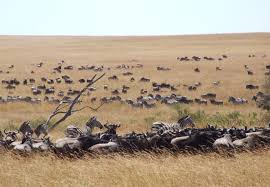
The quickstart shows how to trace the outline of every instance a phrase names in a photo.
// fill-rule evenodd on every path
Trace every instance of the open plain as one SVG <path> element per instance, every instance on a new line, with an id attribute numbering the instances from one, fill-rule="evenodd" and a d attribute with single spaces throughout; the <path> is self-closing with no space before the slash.
<path id="1" fill-rule="evenodd" d="M 91 116 L 97 116 L 103 123 L 110 122 L 121 123 L 118 133 L 137 132 L 144 132 L 150 130 L 152 123 L 156 121 L 165 121 L 174 122 L 183 114 L 192 114 L 197 127 L 204 127 L 210 122 L 216 125 L 228 127 L 234 126 L 263 127 L 268 124 L 267 113 L 259 108 L 252 98 L 260 91 L 264 92 L 264 86 L 267 75 L 266 65 L 270 65 L 270 34 L 266 33 L 246 34 L 209 35 L 187 36 L 121 37 L 27 36 L 0 36 L 0 80 L 10 80 L 15 78 L 22 83 L 13 89 L 7 88 L 5 83 L 0 85 L 0 95 L 3 99 L 9 96 L 28 96 L 40 99 L 37 103 L 17 101 L 0 103 L 0 129 L 17 128 L 24 121 L 30 120 L 31 124 L 36 125 L 47 118 L 56 106 L 50 99 L 59 99 L 58 92 L 63 91 L 65 96 L 69 90 L 80 90 L 85 83 L 80 83 L 79 79 L 87 79 L 96 74 L 106 73 L 104 77 L 94 85 L 95 90 L 89 91 L 80 105 L 99 106 L 101 97 L 108 97 L 114 95 L 120 96 L 122 100 L 128 99 L 133 100 L 142 95 L 157 94 L 168 96 L 172 94 L 186 96 L 191 99 L 199 98 L 205 93 L 215 93 L 217 100 L 223 101 L 223 105 L 215 105 L 208 101 L 207 105 L 195 103 L 185 104 L 169 104 L 157 102 L 154 107 L 135 107 L 125 102 L 110 102 L 105 104 L 97 111 L 86 109 L 74 114 L 52 131 L 50 135 L 53 140 L 64 136 L 63 131 L 71 123 L 81 128 Z M 228 155 L 209 154 L 187 155 L 164 153 L 156 155 L 148 153 L 138 153 L 134 155 L 106 155 L 95 158 L 86 155 L 83 159 L 60 159 L 50 154 L 22 156 L 11 153 L 1 153 L 0 185 L 40 185 L 53 186 L 57 185 L 74 186 L 119 185 L 126 186 L 160 186 L 164 185 L 177 186 L 221 186 L 268 186 L 270 171 L 270 153 L 267 149 L 254 152 L 250 152 Z M 47 95 L 42 93 L 33 96 L 32 88 L 43 84 L 48 87 L 53 86 L 56 93 Z M 72 84 L 43 82 L 41 78 L 55 80 L 67 74 L 72 81 Z M 174 89 L 163 88 L 157 92 L 153 91 L 153 82 L 172 84 Z M 230 96 L 247 99 L 247 103 L 237 105 L 227 101 Z M 201 60 L 180 61 L 178 57 L 187 57 L 191 60 L 193 56 L 201 57 Z M 35 83 L 22 84 L 24 79 L 34 79 Z M 80 70 L 77 68 L 94 66 L 98 69 Z M 259 87 L 254 89 L 246 89 L 246 85 L 254 85 Z M 54 69 L 60 65 L 62 66 L 61 74 Z M 123 85 L 130 87 L 123 94 Z M 117 80 L 107 78 L 117 75 Z M 207 60 L 202 57 L 210 57 L 214 60 Z M 71 65 L 74 69 L 63 69 Z M 150 81 L 139 81 L 144 77 Z M 133 73 L 127 76 L 122 73 Z M 160 66 L 164 70 L 157 70 Z M 132 76 L 135 81 L 130 81 Z M 115 89 L 120 92 L 115 94 Z"/>

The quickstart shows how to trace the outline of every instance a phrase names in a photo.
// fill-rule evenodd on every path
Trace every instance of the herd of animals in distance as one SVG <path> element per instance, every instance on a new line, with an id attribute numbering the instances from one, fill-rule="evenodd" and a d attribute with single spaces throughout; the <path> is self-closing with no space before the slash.
<path id="1" fill-rule="evenodd" d="M 120 126 L 119 124 L 111 123 L 102 124 L 95 115 L 86 122 L 84 130 L 73 125 L 69 125 L 64 132 L 65 137 L 52 141 L 49 135 L 49 129 L 47 125 L 41 124 L 33 129 L 29 121 L 23 122 L 18 130 L 5 129 L 0 132 L 0 146 L 5 150 L 9 150 L 23 152 L 30 152 L 37 151 L 39 152 L 50 151 L 58 155 L 82 154 L 88 152 L 94 153 L 109 152 L 117 152 L 122 151 L 126 152 L 167 150 L 174 151 L 213 151 L 221 149 L 229 150 L 239 150 L 254 149 L 270 145 L 270 123 L 265 125 L 265 127 L 242 128 L 232 127 L 217 127 L 213 125 L 209 125 L 204 128 L 200 128 L 196 127 L 196 123 L 190 115 L 182 116 L 177 122 L 173 123 L 160 121 L 154 122 L 148 131 L 139 133 L 131 132 L 123 134 L 118 134 L 117 130 Z M 191 92 L 198 89 L 202 86 L 202 82 L 197 82 L 191 85 L 177 85 L 166 82 L 155 82 L 146 76 L 138 77 L 133 73 L 133 70 L 143 69 L 144 65 L 134 60 L 132 65 L 128 65 L 124 64 L 115 66 L 107 67 L 103 65 L 86 65 L 78 67 L 68 64 L 63 60 L 49 71 L 57 78 L 44 77 L 38 78 L 29 78 L 20 80 L 15 77 L 10 79 L 2 79 L 1 84 L 2 88 L 6 91 L 5 95 L 0 96 L 0 105 L 4 105 L 10 103 L 21 102 L 34 105 L 46 103 L 58 106 L 64 106 L 68 107 L 74 103 L 74 99 L 78 94 L 82 94 L 81 89 L 73 89 L 72 85 L 76 84 L 85 85 L 91 83 L 93 79 L 82 77 L 78 79 L 74 79 L 67 73 L 71 71 L 88 71 L 97 74 L 111 72 L 111 76 L 104 77 L 108 83 L 97 88 L 94 84 L 87 88 L 83 94 L 90 97 L 89 102 L 93 104 L 98 102 L 103 105 L 115 102 L 127 105 L 134 108 L 151 108 L 158 107 L 159 104 L 172 105 L 178 104 L 217 105 L 221 107 L 225 104 L 236 105 L 245 105 L 253 101 L 259 107 L 269 110 L 270 104 L 265 104 L 266 98 L 270 97 L 260 89 L 260 85 L 249 84 L 243 85 L 243 89 L 256 90 L 256 93 L 249 98 L 245 98 L 233 96 L 228 96 L 227 100 L 218 99 L 218 94 L 211 92 L 203 93 L 198 97 L 194 98 L 184 95 L 177 94 L 180 86 Z M 176 58 L 177 63 L 203 63 L 225 61 L 230 57 L 224 54 L 216 58 L 206 56 L 202 57 L 196 56 L 189 57 L 185 56 Z M 139 89 L 136 98 L 128 98 L 124 96 L 134 87 L 124 84 L 115 90 L 110 87 L 111 82 L 116 82 L 123 77 L 129 84 L 148 84 L 152 90 Z M 16 72 L 16 65 L 11 65 L 6 69 L 0 69 L 0 77 Z M 40 69 L 44 68 L 46 63 L 41 62 L 33 65 L 32 76 Z M 157 72 L 170 72 L 172 68 L 161 66 L 155 67 Z M 253 71 L 248 65 L 244 65 L 245 73 L 251 76 L 256 76 Z M 97 97 L 92 97 L 92 93 L 99 90 L 108 95 Z M 26 87 L 28 95 L 19 95 L 18 88 Z M 270 76 L 270 64 L 265 66 L 265 76 Z M 219 87 L 222 81 L 213 81 L 213 86 Z M 197 67 L 193 69 L 193 73 L 201 73 L 201 69 Z M 66 85 L 67 90 L 61 89 L 57 89 L 58 85 Z M 216 71 L 224 71 L 217 63 Z M 116 70 L 121 71 L 120 75 L 112 73 Z M 96 128 L 102 129 L 97 133 L 92 130 Z M 247 58 L 255 58 L 256 56 L 252 54 Z M 259 58 L 265 58 L 268 56 L 264 55 Z"/>

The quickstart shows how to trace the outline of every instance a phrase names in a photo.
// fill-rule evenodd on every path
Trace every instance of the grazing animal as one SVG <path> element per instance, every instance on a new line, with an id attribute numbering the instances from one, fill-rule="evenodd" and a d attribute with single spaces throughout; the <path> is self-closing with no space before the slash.
<path id="1" fill-rule="evenodd" d="M 117 95 L 121 93 L 116 89 L 111 92 L 113 95 Z"/>
<path id="2" fill-rule="evenodd" d="M 123 75 L 125 76 L 129 76 L 134 74 L 130 72 L 129 72 L 124 72 Z"/>
<path id="3" fill-rule="evenodd" d="M 89 147 L 93 145 L 101 142 L 101 140 L 97 140 L 92 137 L 92 132 L 95 127 L 103 128 L 102 124 L 98 121 L 96 117 L 91 117 L 86 124 L 86 128 L 83 135 L 79 136 L 76 138 L 68 138 L 68 137 L 56 140 L 55 145 L 56 150 L 63 152 L 74 151 L 76 151 L 82 149 L 84 150 L 89 148 Z"/>
<path id="4" fill-rule="evenodd" d="M 83 135 L 83 133 L 81 129 L 73 125 L 70 125 L 66 128 L 65 133 L 66 137 L 71 138 L 77 138 L 82 135 Z"/>
<path id="5" fill-rule="evenodd" d="M 234 148 L 233 141 L 232 143 L 232 138 L 230 134 L 225 134 L 224 137 L 218 139 L 217 138 L 213 144 L 213 148 L 215 149 L 224 148 Z"/>
<path id="6" fill-rule="evenodd" d="M 25 121 L 27 122 L 23 122 L 19 129 L 19 133 L 20 131 L 24 136 L 28 135 L 32 135 L 33 133 L 33 131 L 31 127 L 30 126 L 30 121 Z"/>
<path id="7" fill-rule="evenodd" d="M 262 146 L 267 143 L 269 144 L 270 142 L 270 137 L 261 135 L 259 134 L 252 134 L 248 135 L 246 138 L 240 139 L 236 139 L 238 140 L 233 141 L 233 145 L 237 148 L 254 148 L 260 146 Z"/>
<path id="8" fill-rule="evenodd" d="M 249 102 L 245 99 L 241 98 L 237 98 L 230 96 L 228 100 L 228 102 L 230 102 L 234 104 L 244 104 Z"/>
<path id="9" fill-rule="evenodd" d="M 194 101 L 199 104 L 203 104 L 207 105 L 207 100 L 205 99 L 195 98 Z"/>
<path id="10" fill-rule="evenodd" d="M 49 137 L 44 139 L 40 142 L 34 142 L 32 145 L 33 150 L 43 151 L 47 151 L 53 146 L 52 142 L 51 142 Z"/>
<path id="11" fill-rule="evenodd" d="M 200 71 L 200 69 L 199 68 L 195 68 L 194 71 L 199 73 Z"/>
<path id="12" fill-rule="evenodd" d="M 70 151 L 79 150 L 81 146 L 81 142 L 77 139 L 79 138 L 66 138 L 68 137 L 65 138 L 57 139 L 54 146 L 55 146 L 55 148 L 59 151 Z"/>
<path id="13" fill-rule="evenodd" d="M 62 71 L 62 66 L 61 65 L 55 68 L 52 69 L 59 73 L 63 72 Z"/>
<path id="14" fill-rule="evenodd" d="M 223 105 L 224 103 L 222 100 L 210 99 L 210 103 L 216 105 Z"/>
<path id="15" fill-rule="evenodd" d="M 248 71 L 248 75 L 253 75 L 254 74 L 253 71 L 248 70 L 247 73 Z"/>
<path id="16" fill-rule="evenodd" d="M 103 126 L 100 121 L 97 120 L 97 117 L 94 116 L 92 117 L 87 121 L 85 125 L 85 129 L 84 134 L 89 135 L 87 136 L 92 135 L 93 129 L 96 128 L 102 129 L 103 127 Z"/>
<path id="17" fill-rule="evenodd" d="M 148 78 L 142 77 L 140 80 L 140 82 L 150 82 L 150 79 Z"/>
<path id="18" fill-rule="evenodd" d="M 216 71 L 221 71 L 222 69 L 220 67 L 216 67 Z"/>
<path id="19" fill-rule="evenodd" d="M 117 136 L 117 132 L 116 131 L 118 127 L 119 129 L 120 125 L 118 124 L 108 124 L 110 125 L 105 124 L 104 126 L 106 129 L 106 131 L 102 133 L 101 133 L 100 137 L 101 139 L 109 141 L 111 139 L 116 137 Z"/>
<path id="20" fill-rule="evenodd" d="M 48 135 L 48 126 L 45 124 L 42 124 L 38 125 L 34 131 L 34 132 L 36 135 L 38 137 L 43 134 L 44 136 L 44 137 Z"/>
<path id="21" fill-rule="evenodd" d="M 195 127 L 195 125 L 191 117 L 189 116 L 185 116 L 181 118 L 175 123 L 159 122 L 155 122 L 153 123 L 151 128 L 152 132 L 157 132 L 162 134 L 163 133 L 166 131 L 170 131 L 175 132 L 175 131 L 177 132 L 185 128 L 189 125 L 191 125 L 191 127 Z"/>
<path id="22" fill-rule="evenodd" d="M 249 84 L 247 86 L 246 84 L 246 89 L 252 89 L 250 90 L 256 89 L 260 88 L 258 87 L 260 86 Z"/>
<path id="23" fill-rule="evenodd" d="M 118 80 L 118 77 L 116 75 L 112 75 L 114 76 L 108 77 L 108 80 Z"/>
<path id="24" fill-rule="evenodd" d="M 5 133 L 4 141 L 5 141 L 7 145 L 9 145 L 14 142 L 18 139 L 17 134 L 20 132 L 16 130 L 17 131 L 7 131 L 5 128 L 4 130 L 4 135 Z"/>
<path id="25" fill-rule="evenodd" d="M 96 152 L 109 151 L 115 151 L 119 149 L 119 145 L 115 142 L 110 142 L 106 143 L 102 143 L 96 144 L 90 147 L 88 150 L 92 152 Z"/>
<path id="26" fill-rule="evenodd" d="M 213 85 L 217 86 L 220 85 L 220 81 L 217 81 L 213 82 Z"/>
<path id="27" fill-rule="evenodd" d="M 206 148 L 206 147 L 210 148 L 212 147 L 215 140 L 216 139 L 218 138 L 218 132 L 214 131 L 205 131 L 207 132 L 201 131 L 203 132 L 196 132 L 187 137 L 179 138 L 178 137 L 171 140 L 171 144 L 175 147 L 173 148 L 192 148 L 199 149 Z"/>
<path id="28" fill-rule="evenodd" d="M 31 137 L 24 137 L 21 143 L 22 144 L 18 144 L 14 146 L 13 150 L 21 152 L 31 152 L 32 150 L 32 145 L 33 143 Z"/>
<path id="29" fill-rule="evenodd" d="M 209 93 L 201 95 L 202 98 L 205 99 L 215 99 L 216 98 L 216 94 L 214 93 Z"/>
<path id="30" fill-rule="evenodd" d="M 81 83 L 85 83 L 86 82 L 85 79 L 79 79 L 80 84 Z"/>

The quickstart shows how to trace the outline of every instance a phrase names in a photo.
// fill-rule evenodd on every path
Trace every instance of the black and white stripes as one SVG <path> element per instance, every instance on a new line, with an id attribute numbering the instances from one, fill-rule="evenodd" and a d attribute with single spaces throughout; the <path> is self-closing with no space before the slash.
<path id="1" fill-rule="evenodd" d="M 194 127 L 195 125 L 191 117 L 189 116 L 185 116 L 181 118 L 175 123 L 159 122 L 154 122 L 151 128 L 152 131 L 155 132 L 162 133 L 170 131 L 171 132 L 179 132 L 181 130 L 185 128 L 189 125 L 191 125 L 191 127 Z"/>

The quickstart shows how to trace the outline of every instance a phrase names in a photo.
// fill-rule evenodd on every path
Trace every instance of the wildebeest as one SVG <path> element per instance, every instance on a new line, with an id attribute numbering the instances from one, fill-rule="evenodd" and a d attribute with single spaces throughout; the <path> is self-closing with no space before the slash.
<path id="1" fill-rule="evenodd" d="M 233 141 L 233 145 L 237 148 L 254 148 L 260 146 L 264 146 L 262 145 L 269 144 L 270 142 L 270 137 L 256 134 L 250 134 L 252 135 L 248 135 L 246 138 L 240 139 L 236 139 L 238 140 Z"/>
<path id="2" fill-rule="evenodd" d="M 222 69 L 220 67 L 216 67 L 216 71 L 221 71 Z"/>
<path id="3" fill-rule="evenodd" d="M 142 82 L 150 82 L 150 79 L 148 78 L 143 77 L 139 80 Z"/>
<path id="4" fill-rule="evenodd" d="M 199 104 L 203 104 L 207 105 L 207 100 L 205 99 L 195 98 L 194 101 Z"/>
<path id="5" fill-rule="evenodd" d="M 213 144 L 213 148 L 217 149 L 222 148 L 234 148 L 233 141 L 232 143 L 232 138 L 230 134 L 225 134 L 223 137 L 216 139 L 214 143 Z"/>
<path id="6" fill-rule="evenodd" d="M 108 77 L 109 80 L 118 80 L 118 77 L 115 75 Z"/>
<path id="7" fill-rule="evenodd" d="M 202 98 L 207 99 L 215 99 L 216 98 L 216 94 L 214 93 L 208 93 L 201 95 Z"/>
<path id="8" fill-rule="evenodd" d="M 243 98 L 236 98 L 232 96 L 230 96 L 228 100 L 230 102 L 234 104 L 244 104 L 249 102 L 245 99 Z"/>
<path id="9" fill-rule="evenodd" d="M 196 72 L 200 72 L 200 69 L 198 67 L 193 70 Z"/>
<path id="10" fill-rule="evenodd" d="M 250 90 L 254 89 L 258 89 L 259 87 L 259 86 L 251 84 L 247 84 L 246 87 L 246 89 L 252 89 Z"/>
<path id="11" fill-rule="evenodd" d="M 224 103 L 222 100 L 210 99 L 210 103 L 216 105 L 223 105 Z"/>
<path id="12" fill-rule="evenodd" d="M 26 121 L 22 123 L 18 131 L 22 133 L 24 136 L 31 135 L 33 134 L 33 131 L 30 125 L 30 121 Z"/>
<path id="13" fill-rule="evenodd" d="M 247 71 L 248 75 L 253 75 L 254 74 L 253 71 L 249 70 Z"/>
<path id="14" fill-rule="evenodd" d="M 186 137 L 180 138 L 177 137 L 171 140 L 171 144 L 175 147 L 174 148 L 180 149 L 181 148 L 190 148 L 197 149 L 212 148 L 213 144 L 215 141 L 219 136 L 219 132 L 215 131 L 201 131 L 203 132 L 198 131 L 200 132 L 195 132 L 192 134 Z"/>
<path id="15" fill-rule="evenodd" d="M 53 147 L 53 143 L 51 141 L 49 137 L 42 139 L 41 141 L 35 142 L 32 143 L 32 148 L 33 150 L 42 151 L 46 151 L 50 150 L 51 147 Z"/>

